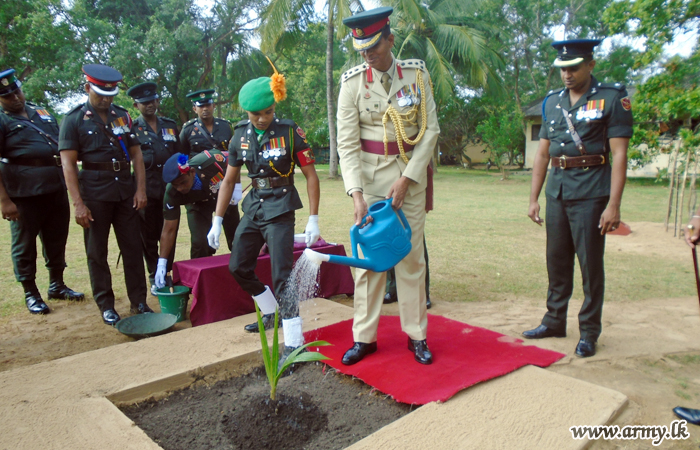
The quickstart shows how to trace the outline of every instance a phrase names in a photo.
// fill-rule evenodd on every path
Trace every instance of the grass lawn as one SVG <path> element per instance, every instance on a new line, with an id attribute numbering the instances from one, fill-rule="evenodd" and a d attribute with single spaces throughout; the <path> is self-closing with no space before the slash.
<path id="1" fill-rule="evenodd" d="M 541 299 L 544 306 L 547 284 L 545 261 L 545 230 L 531 222 L 526 216 L 531 178 L 529 174 L 514 175 L 502 182 L 500 173 L 469 170 L 452 167 L 439 167 L 435 180 L 435 209 L 427 216 L 426 237 L 430 258 L 432 300 L 453 302 L 500 300 L 513 297 Z M 687 296 L 694 295 L 692 266 L 658 256 L 608 252 L 606 258 L 607 289 L 606 301 L 614 301 Z M 318 170 L 321 182 L 320 229 L 324 240 L 345 244 L 350 254 L 348 229 L 352 224 L 352 201 L 346 196 L 342 180 L 331 180 L 327 178 L 328 166 L 319 165 Z M 627 222 L 663 222 L 667 199 L 667 186 L 633 180 L 627 183 L 622 204 L 622 219 Z M 0 234 L 0 317 L 26 313 L 21 285 L 15 281 L 10 253 L 10 234 L 8 225 L 4 223 L 5 231 Z M 65 278 L 70 287 L 86 292 L 92 302 L 81 228 L 72 221 L 66 255 L 69 266 Z M 121 267 L 115 268 L 118 252 L 116 242 L 112 236 L 109 259 L 113 269 L 113 283 L 116 296 L 126 296 Z M 176 259 L 187 259 L 189 254 L 189 233 L 186 226 L 180 226 Z M 44 294 L 48 285 L 48 275 L 40 259 L 36 282 Z M 303 232 L 308 214 L 307 208 L 297 212 L 297 232 Z M 304 178 L 299 172 L 296 178 L 302 201 L 308 206 Z M 577 273 L 575 295 L 580 297 L 580 277 Z M 545 201 L 542 193 L 540 204 L 544 212 Z M 223 248 L 218 253 L 228 253 Z"/>

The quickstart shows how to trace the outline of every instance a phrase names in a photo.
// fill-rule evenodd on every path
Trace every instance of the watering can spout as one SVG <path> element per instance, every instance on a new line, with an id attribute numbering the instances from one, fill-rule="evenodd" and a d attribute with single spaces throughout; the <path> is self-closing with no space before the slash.
<path id="1" fill-rule="evenodd" d="M 306 258 L 315 264 L 320 266 L 322 262 L 329 261 L 329 255 L 323 254 L 307 248 L 303 253 Z"/>

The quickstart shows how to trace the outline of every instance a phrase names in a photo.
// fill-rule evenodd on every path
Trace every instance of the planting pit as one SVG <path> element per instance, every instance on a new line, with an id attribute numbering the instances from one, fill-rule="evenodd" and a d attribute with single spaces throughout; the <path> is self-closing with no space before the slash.
<path id="1" fill-rule="evenodd" d="M 256 449 L 343 449 L 414 410 L 410 405 L 398 403 L 358 380 L 344 375 L 320 363 L 305 363 L 280 380 L 275 401 L 269 399 L 270 390 L 263 366 L 256 368 L 248 374 L 209 385 L 202 385 L 179 391 L 165 398 L 122 408 L 123 412 L 152 439 L 165 450 Z"/>

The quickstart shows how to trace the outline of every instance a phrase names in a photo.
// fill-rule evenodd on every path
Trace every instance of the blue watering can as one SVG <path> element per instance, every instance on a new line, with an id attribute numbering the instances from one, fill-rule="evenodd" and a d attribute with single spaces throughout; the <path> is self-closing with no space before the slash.
<path id="1" fill-rule="evenodd" d="M 395 211 L 391 205 L 392 198 L 373 203 L 369 208 L 367 216 L 362 219 L 363 224 L 370 215 L 374 220 L 362 226 L 353 225 L 350 230 L 350 237 L 353 257 L 322 254 L 309 249 L 304 250 L 304 255 L 309 259 L 319 265 L 324 261 L 379 272 L 383 272 L 392 268 L 406 256 L 411 251 L 411 229 L 404 214 L 400 209 Z M 363 259 L 358 256 L 358 244 L 362 251 Z"/>

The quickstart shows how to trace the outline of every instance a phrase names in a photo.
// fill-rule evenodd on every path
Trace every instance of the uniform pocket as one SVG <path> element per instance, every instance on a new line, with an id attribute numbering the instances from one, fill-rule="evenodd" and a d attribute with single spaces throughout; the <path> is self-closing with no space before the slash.
<path id="1" fill-rule="evenodd" d="M 360 120 L 361 123 L 371 124 L 377 121 L 381 121 L 382 113 L 381 108 L 381 104 L 379 100 L 366 100 L 358 103 L 358 108 Z"/>

